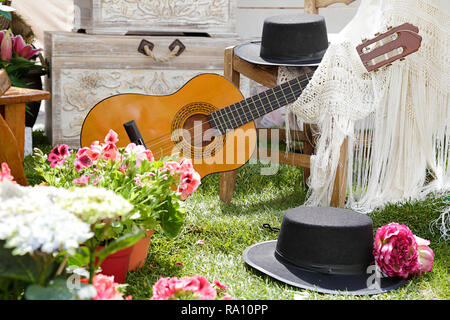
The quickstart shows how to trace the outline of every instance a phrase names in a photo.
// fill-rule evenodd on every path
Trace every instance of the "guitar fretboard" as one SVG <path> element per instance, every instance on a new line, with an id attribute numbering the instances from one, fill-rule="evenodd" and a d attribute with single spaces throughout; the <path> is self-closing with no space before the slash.
<path id="1" fill-rule="evenodd" d="M 297 100 L 308 83 L 314 72 L 305 73 L 304 76 L 291 80 L 280 85 L 226 107 L 213 112 L 209 114 L 210 125 L 223 134 L 230 130 L 235 129 L 273 111 Z"/>

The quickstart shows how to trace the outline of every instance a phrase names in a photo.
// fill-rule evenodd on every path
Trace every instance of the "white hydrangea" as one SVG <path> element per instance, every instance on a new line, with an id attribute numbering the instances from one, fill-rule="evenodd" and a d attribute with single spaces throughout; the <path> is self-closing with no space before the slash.
<path id="1" fill-rule="evenodd" d="M 65 192 L 60 189 L 49 187 L 22 187 L 7 181 L 0 183 L 0 240 L 5 240 L 5 247 L 9 248 L 13 248 L 13 255 L 22 255 L 38 251 L 46 253 L 56 253 L 62 250 L 67 250 L 71 253 L 81 243 L 92 237 L 93 233 L 90 230 L 90 225 L 82 221 L 70 212 L 64 210 L 52 201 L 58 196 Z"/>
<path id="2" fill-rule="evenodd" d="M 93 224 L 102 219 L 113 219 L 130 213 L 134 206 L 126 199 L 110 190 L 105 189 L 92 186 L 86 186 L 88 187 L 76 188 L 66 193 L 64 197 L 59 197 L 56 201 L 62 208 L 73 213 L 89 224 Z"/>
<path id="3" fill-rule="evenodd" d="M 69 212 L 62 210 L 56 206 L 41 208 L 41 210 L 26 213 L 10 214 L 0 218 L 0 239 L 5 241 L 5 248 L 13 248 L 12 255 L 23 255 L 29 253 L 31 254 L 37 251 L 50 254 L 65 250 L 71 253 L 83 242 L 94 236 L 90 229 L 90 225 L 85 223 Z"/>
<path id="4" fill-rule="evenodd" d="M 0 240 L 6 240 L 5 246 L 13 249 L 13 254 L 20 255 L 37 251 L 48 253 L 55 253 L 61 250 L 67 250 L 71 252 L 81 243 L 92 237 L 94 233 L 90 232 L 91 225 L 103 219 L 117 218 L 130 212 L 133 208 L 132 204 L 121 196 L 116 194 L 112 191 L 92 186 L 70 190 L 60 188 L 39 186 L 35 187 L 23 187 L 8 181 L 0 183 Z"/>

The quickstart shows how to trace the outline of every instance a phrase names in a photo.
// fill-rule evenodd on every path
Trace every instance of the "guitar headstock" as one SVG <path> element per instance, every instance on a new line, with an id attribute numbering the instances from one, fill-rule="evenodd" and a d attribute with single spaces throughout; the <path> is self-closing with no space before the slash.
<path id="1" fill-rule="evenodd" d="M 402 59 L 406 56 L 417 51 L 420 47 L 422 38 L 418 33 L 418 28 L 412 24 L 406 23 L 393 28 L 391 28 L 386 32 L 382 34 L 376 34 L 374 39 L 367 40 L 363 40 L 363 43 L 357 46 L 356 49 L 367 71 L 376 70 L 384 65 L 388 65 L 397 60 Z"/>

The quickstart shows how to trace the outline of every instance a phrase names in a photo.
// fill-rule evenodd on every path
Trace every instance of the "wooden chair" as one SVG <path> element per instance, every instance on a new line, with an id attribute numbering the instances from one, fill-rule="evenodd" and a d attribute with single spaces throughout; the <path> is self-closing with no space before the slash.
<path id="1" fill-rule="evenodd" d="M 224 76 L 239 87 L 241 74 L 256 82 L 261 84 L 266 87 L 271 88 L 277 86 L 278 67 L 253 64 L 246 61 L 234 55 L 234 47 L 229 47 L 225 50 L 224 61 Z M 311 144 L 312 138 L 310 125 L 304 124 L 303 131 L 291 130 L 291 137 L 296 141 L 301 141 L 303 144 L 303 153 L 286 152 L 279 152 L 278 157 L 280 163 L 300 166 L 304 168 L 304 181 L 309 177 L 310 157 L 315 147 Z M 346 161 L 347 145 L 347 140 L 345 140 L 341 147 L 340 161 L 337 170 L 334 185 L 334 189 L 331 201 L 331 205 L 335 207 L 343 207 L 345 203 L 346 193 L 346 177 L 347 165 Z M 236 182 L 237 170 L 220 173 L 220 199 L 225 202 L 230 202 L 234 191 L 234 187 Z M 355 0 L 304 0 L 304 9 L 305 13 L 310 13 L 317 14 L 319 8 L 323 8 L 335 3 L 342 3 L 349 4 Z M 278 136 L 282 138 L 285 132 L 281 129 Z M 257 148 L 256 153 L 256 157 L 261 159 L 259 150 Z M 268 139 L 270 139 L 271 132 L 269 128 L 268 133 Z M 274 157 L 269 154 L 269 159 Z"/>
<path id="2" fill-rule="evenodd" d="M 50 97 L 50 93 L 46 91 L 20 88 L 14 87 L 10 87 L 0 98 L 0 164 L 5 161 L 10 168 L 12 174 L 17 182 L 22 185 L 27 185 L 27 181 L 25 175 L 23 163 L 24 159 L 25 121 L 26 103 L 35 101 L 48 100 Z"/>

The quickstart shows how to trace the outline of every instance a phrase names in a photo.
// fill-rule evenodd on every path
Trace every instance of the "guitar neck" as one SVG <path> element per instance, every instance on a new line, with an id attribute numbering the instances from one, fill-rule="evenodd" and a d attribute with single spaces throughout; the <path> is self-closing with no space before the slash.
<path id="1" fill-rule="evenodd" d="M 305 72 L 304 76 L 299 77 L 267 90 L 246 99 L 213 112 L 208 115 L 211 126 L 223 134 L 230 130 L 235 129 L 256 119 L 297 100 L 308 83 L 314 72 Z"/>

